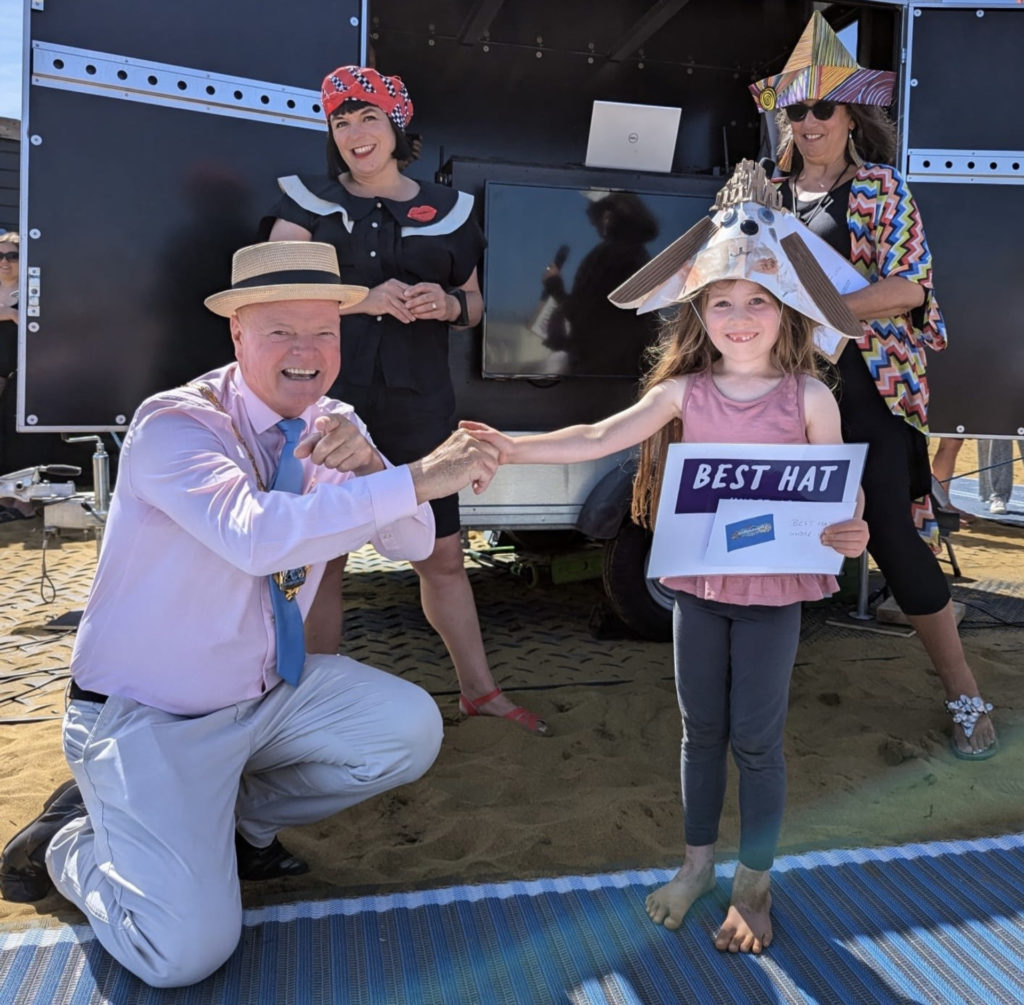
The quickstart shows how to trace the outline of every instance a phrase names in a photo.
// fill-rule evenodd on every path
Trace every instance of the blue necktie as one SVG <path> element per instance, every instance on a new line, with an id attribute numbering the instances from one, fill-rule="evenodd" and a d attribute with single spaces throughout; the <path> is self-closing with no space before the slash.
<path id="1" fill-rule="evenodd" d="M 289 586 L 304 579 L 304 570 L 300 569 L 270 576 L 270 591 L 275 620 L 275 630 L 277 649 L 277 672 L 286 681 L 294 686 L 298 684 L 305 661 L 304 626 L 295 596 L 296 590 L 291 590 L 291 600 L 287 593 Z M 294 457 L 294 448 L 305 427 L 303 419 L 282 419 L 276 425 L 284 433 L 285 441 L 270 488 L 277 491 L 301 493 L 303 485 L 303 469 L 301 461 Z M 283 577 L 284 587 L 278 581 Z"/>

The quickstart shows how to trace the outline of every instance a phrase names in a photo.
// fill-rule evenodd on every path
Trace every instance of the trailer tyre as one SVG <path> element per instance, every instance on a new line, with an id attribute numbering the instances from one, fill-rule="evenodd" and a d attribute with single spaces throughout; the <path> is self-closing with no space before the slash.
<path id="1" fill-rule="evenodd" d="M 625 624 L 639 635 L 654 641 L 667 641 L 671 639 L 672 623 L 673 593 L 655 580 L 648 579 L 646 575 L 653 536 L 651 532 L 637 525 L 627 518 L 615 537 L 606 542 L 604 553 L 603 584 L 610 607 Z"/>

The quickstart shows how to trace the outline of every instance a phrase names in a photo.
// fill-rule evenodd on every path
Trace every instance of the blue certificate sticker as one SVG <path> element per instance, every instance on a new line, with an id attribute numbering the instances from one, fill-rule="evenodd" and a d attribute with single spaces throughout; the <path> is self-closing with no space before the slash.
<path id="1" fill-rule="evenodd" d="M 762 516 L 749 518 L 725 525 L 726 545 L 728 552 L 775 540 L 773 515 L 769 513 Z"/>

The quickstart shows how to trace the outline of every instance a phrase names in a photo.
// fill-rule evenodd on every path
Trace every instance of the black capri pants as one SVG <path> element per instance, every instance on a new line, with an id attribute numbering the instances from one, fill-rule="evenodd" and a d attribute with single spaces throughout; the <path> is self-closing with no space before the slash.
<path id="1" fill-rule="evenodd" d="M 844 441 L 869 444 L 862 481 L 865 498 L 864 516 L 870 531 L 868 550 L 884 576 L 891 593 L 905 615 L 928 615 L 942 610 L 950 600 L 949 586 L 934 554 L 918 533 L 911 514 L 911 501 L 931 493 L 931 475 L 925 435 L 888 409 L 855 342 L 849 343 L 839 359 L 837 393 Z"/>

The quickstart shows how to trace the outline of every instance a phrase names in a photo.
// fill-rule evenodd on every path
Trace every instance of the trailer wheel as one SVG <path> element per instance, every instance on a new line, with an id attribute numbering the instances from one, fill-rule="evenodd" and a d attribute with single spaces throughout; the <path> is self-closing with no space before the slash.
<path id="1" fill-rule="evenodd" d="M 640 635 L 654 641 L 667 641 L 671 639 L 674 595 L 656 580 L 648 579 L 646 575 L 653 534 L 626 518 L 616 536 L 605 543 L 603 578 L 604 589 L 612 610 L 627 626 Z"/>

